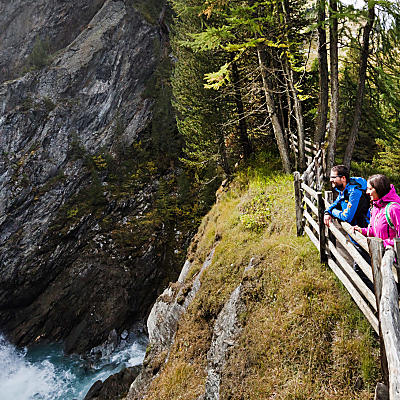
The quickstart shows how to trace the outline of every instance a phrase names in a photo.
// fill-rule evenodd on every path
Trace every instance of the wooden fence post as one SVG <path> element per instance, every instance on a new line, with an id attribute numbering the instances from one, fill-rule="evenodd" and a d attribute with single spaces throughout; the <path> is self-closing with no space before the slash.
<path id="1" fill-rule="evenodd" d="M 384 252 L 384 248 L 382 239 L 378 238 L 374 238 L 370 237 L 368 240 L 368 245 L 371 257 L 371 262 L 373 277 L 374 288 L 378 313 L 379 332 L 380 350 L 380 358 L 383 378 L 386 386 L 389 387 L 389 374 L 387 361 L 381 326 L 379 311 L 379 307 L 382 294 L 382 281 L 381 264 Z"/>
<path id="2" fill-rule="evenodd" d="M 379 322 L 381 327 L 382 334 L 388 366 L 389 396 L 391 400 L 400 400 L 400 337 L 399 304 L 398 293 L 392 269 L 395 258 L 394 248 L 388 247 L 385 252 L 381 265 L 382 283 L 382 290 L 379 311 L 380 318 Z"/>
<path id="3" fill-rule="evenodd" d="M 302 236 L 303 234 L 304 229 L 303 224 L 303 208 L 302 203 L 301 184 L 301 180 L 300 173 L 296 171 L 294 174 L 294 182 L 295 198 L 296 216 L 296 220 L 297 236 Z"/>
<path id="4" fill-rule="evenodd" d="M 325 191 L 325 198 L 326 200 L 330 205 L 333 201 L 333 192 L 331 191 Z"/>
<path id="5" fill-rule="evenodd" d="M 319 233 L 319 243 L 320 259 L 321 263 L 325 263 L 327 262 L 326 245 L 327 244 L 326 239 L 325 232 L 324 217 L 325 205 L 322 193 L 318 192 L 318 211 Z"/>
<path id="6" fill-rule="evenodd" d="M 327 204 L 331 204 L 333 201 L 333 192 L 331 191 L 325 191 L 325 209 L 327 208 Z M 325 227 L 325 238 L 329 238 L 329 239 L 336 247 L 336 240 L 334 236 L 332 234 L 328 227 Z M 327 249 L 328 254 L 332 255 L 329 249 Z"/>

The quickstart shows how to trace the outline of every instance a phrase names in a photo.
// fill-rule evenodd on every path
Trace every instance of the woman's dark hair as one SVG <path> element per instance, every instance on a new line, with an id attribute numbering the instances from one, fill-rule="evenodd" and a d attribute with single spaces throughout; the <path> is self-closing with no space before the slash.
<path id="1" fill-rule="evenodd" d="M 376 190 L 377 195 L 381 198 L 387 194 L 390 190 L 391 187 L 389 179 L 384 175 L 380 174 L 371 175 L 368 179 L 369 184 Z"/>

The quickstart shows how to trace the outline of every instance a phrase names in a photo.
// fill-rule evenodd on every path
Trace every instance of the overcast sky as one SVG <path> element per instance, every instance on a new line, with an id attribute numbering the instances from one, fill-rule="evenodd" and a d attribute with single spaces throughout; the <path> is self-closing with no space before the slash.
<path id="1" fill-rule="evenodd" d="M 348 5 L 352 4 L 353 5 L 357 8 L 362 8 L 366 3 L 366 1 L 360 0 L 342 0 L 343 3 Z"/>

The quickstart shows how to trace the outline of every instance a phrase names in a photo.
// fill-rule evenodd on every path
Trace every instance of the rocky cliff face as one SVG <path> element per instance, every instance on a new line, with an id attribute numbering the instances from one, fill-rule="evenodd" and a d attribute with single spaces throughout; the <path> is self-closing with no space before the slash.
<path id="1" fill-rule="evenodd" d="M 12 1 L 0 0 L 0 82 L 16 77 L 26 65 L 27 59 L 31 53 L 34 46 L 37 41 L 47 42 L 53 52 L 65 48 L 83 31 L 94 16 L 104 4 L 106 0 L 96 0 L 89 2 L 76 0 L 71 2 L 67 1 L 46 0 L 32 1 L 28 0 Z"/>
<path id="2" fill-rule="evenodd" d="M 89 5 L 80 1 L 0 1 L 0 67 L 1 72 L 0 104 L 0 329 L 6 332 L 13 342 L 24 345 L 40 340 L 65 340 L 67 352 L 84 352 L 102 343 L 114 328 L 119 332 L 146 315 L 160 284 L 171 272 L 165 245 L 159 239 L 165 233 L 161 230 L 145 230 L 140 222 L 153 203 L 159 180 L 154 164 L 147 161 L 143 168 L 143 151 L 140 140 L 145 139 L 152 117 L 153 99 L 146 95 L 147 86 L 166 51 L 166 43 L 160 25 L 147 21 L 138 10 L 137 2 L 128 1 L 96 0 Z M 17 77 L 17 73 L 35 46 L 40 48 L 29 72 Z M 156 10 L 162 16 L 163 1 Z M 42 43 L 51 40 L 50 48 Z"/>
<path id="3" fill-rule="evenodd" d="M 159 297 L 151 310 L 147 323 L 149 338 L 149 349 L 141 371 L 133 382 L 125 400 L 137 400 L 146 398 L 148 386 L 159 373 L 168 359 L 175 339 L 179 323 L 183 319 L 188 308 L 194 300 L 201 286 L 201 278 L 212 263 L 215 250 L 215 246 L 208 255 L 201 268 L 194 278 L 187 277 L 192 264 L 187 260 L 176 283 L 167 288 Z M 207 400 L 219 399 L 220 383 L 230 348 L 235 345 L 242 328 L 240 321 L 240 315 L 246 311 L 245 302 L 242 298 L 248 284 L 245 280 L 234 289 L 215 321 L 207 353 L 207 374 L 204 386 L 198 399 Z M 244 272 L 246 273 L 253 268 L 255 261 L 252 257 Z"/>

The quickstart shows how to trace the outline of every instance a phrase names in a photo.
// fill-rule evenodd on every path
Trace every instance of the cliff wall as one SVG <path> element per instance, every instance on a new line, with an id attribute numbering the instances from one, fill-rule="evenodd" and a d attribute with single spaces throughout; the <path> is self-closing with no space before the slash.
<path id="1" fill-rule="evenodd" d="M 154 203 L 162 174 L 169 176 L 168 168 L 161 172 L 146 152 L 144 142 L 149 141 L 155 97 L 149 94 L 148 88 L 162 62 L 168 62 L 168 45 L 164 26 L 145 18 L 139 10 L 143 2 L 116 0 L 85 2 L 79 1 L 22 1 L 0 2 L 0 67 L 1 71 L 0 103 L 0 327 L 15 344 L 24 345 L 43 340 L 49 341 L 64 340 L 67 352 L 85 352 L 107 340 L 113 330 L 120 332 L 146 316 L 161 284 L 175 274 L 174 248 L 184 249 L 185 236 L 173 232 L 168 244 L 163 224 L 148 227 L 142 222 Z M 164 16 L 164 3 L 160 1 L 152 11 L 156 15 Z"/>

